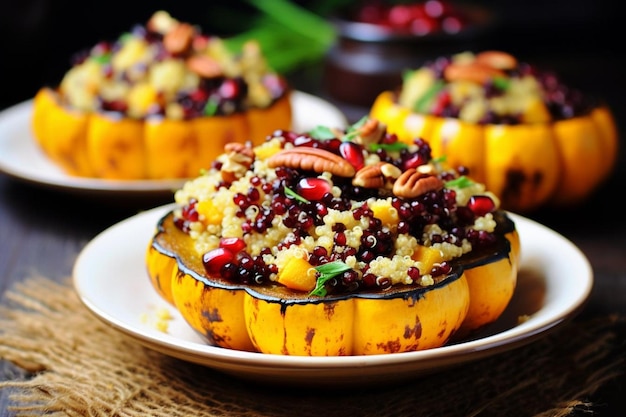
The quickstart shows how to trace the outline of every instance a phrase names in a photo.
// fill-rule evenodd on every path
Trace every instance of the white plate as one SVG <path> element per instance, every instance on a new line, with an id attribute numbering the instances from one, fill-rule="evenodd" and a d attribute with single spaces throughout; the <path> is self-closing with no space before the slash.
<path id="1" fill-rule="evenodd" d="M 511 214 L 520 234 L 522 251 L 521 268 L 515 295 L 503 316 L 485 332 L 469 340 L 430 350 L 383 355 L 326 357 L 282 356 L 231 350 L 208 345 L 186 323 L 179 313 L 159 297 L 149 281 L 144 260 L 146 247 L 156 229 L 157 222 L 173 205 L 159 207 L 131 217 L 102 232 L 85 247 L 76 260 L 73 273 L 74 284 L 81 301 L 100 319 L 148 347 L 174 357 L 210 367 L 220 371 L 250 380 L 317 386 L 359 385 L 412 378 L 512 349 L 535 340 L 577 314 L 590 294 L 593 282 L 592 270 L 584 254 L 567 239 L 548 228 L 524 217 Z M 158 330 L 145 318 L 156 317 L 156 311 L 167 308 L 173 317 L 167 333 Z M 528 319 L 518 324 L 518 316 L 527 315 Z"/>
<path id="2" fill-rule="evenodd" d="M 32 107 L 32 100 L 28 100 L 0 112 L 0 170 L 15 178 L 36 184 L 69 191 L 84 192 L 91 194 L 123 194 L 135 196 L 139 194 L 156 195 L 170 195 L 183 184 L 184 180 L 138 180 L 118 181 L 76 177 L 68 175 L 44 155 L 32 136 L 30 122 Z M 341 111 L 329 102 L 315 96 L 299 91 L 294 91 L 292 95 L 293 127 L 294 131 L 305 132 L 319 125 L 342 127 L 347 126 L 347 120 Z"/>

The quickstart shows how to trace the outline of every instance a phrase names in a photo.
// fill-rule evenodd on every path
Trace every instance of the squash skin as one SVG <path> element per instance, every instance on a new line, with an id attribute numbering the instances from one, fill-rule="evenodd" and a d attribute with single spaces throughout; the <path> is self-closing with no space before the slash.
<path id="1" fill-rule="evenodd" d="M 266 109 L 254 109 L 244 113 L 222 116 L 205 117 L 186 121 L 163 119 L 138 120 L 127 118 L 115 118 L 108 114 L 86 113 L 67 108 L 62 105 L 56 91 L 45 86 L 38 91 L 33 100 L 31 126 L 34 138 L 46 155 L 70 175 L 117 180 L 166 179 L 189 178 L 196 176 L 223 152 L 225 143 L 250 141 L 254 144 L 261 144 L 267 135 L 277 129 L 292 129 L 292 112 L 289 91 Z"/>
<path id="2" fill-rule="evenodd" d="M 155 234 L 146 252 L 146 262 L 151 281 L 157 292 L 178 309 L 191 327 L 213 344 L 227 348 L 275 354 L 317 356 L 362 355 L 392 353 L 427 349 L 442 346 L 461 330 L 466 335 L 494 321 L 508 303 L 515 287 L 520 251 L 518 235 L 514 229 L 505 234 L 503 251 L 460 269 L 440 283 L 428 288 L 413 288 L 377 293 L 363 293 L 347 296 L 334 296 L 321 299 L 296 293 L 282 286 L 256 287 L 227 283 L 217 278 L 206 277 L 200 257 L 192 248 L 191 238 L 176 228 L 170 212 L 160 220 Z M 491 284 L 500 279 L 501 273 L 504 278 L 492 287 L 482 284 L 487 282 Z M 167 298 L 168 288 L 171 288 L 172 299 Z"/>
<path id="3" fill-rule="evenodd" d="M 389 131 L 395 133 L 401 141 L 408 143 L 419 137 L 430 143 L 434 157 L 445 155 L 450 166 L 464 165 L 470 169 L 470 175 L 501 199 L 502 208 L 516 212 L 531 212 L 543 207 L 564 207 L 582 202 L 606 180 L 615 167 L 618 147 L 618 132 L 612 112 L 606 105 L 599 105 L 588 114 L 570 119 L 530 125 L 477 125 L 453 119 L 415 113 L 398 103 L 393 91 L 384 91 L 375 100 L 370 111 L 370 117 L 375 118 L 386 124 Z"/>

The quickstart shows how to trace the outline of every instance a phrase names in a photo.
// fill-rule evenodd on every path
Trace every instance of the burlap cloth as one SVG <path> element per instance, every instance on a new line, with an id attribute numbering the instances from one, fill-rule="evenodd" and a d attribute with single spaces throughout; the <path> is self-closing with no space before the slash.
<path id="1" fill-rule="evenodd" d="M 0 388 L 10 399 L 10 409 L 15 415 L 88 416 L 314 416 L 318 417 L 351 416 L 565 416 L 581 410 L 592 414 L 594 409 L 589 396 L 623 371 L 625 358 L 623 332 L 626 320 L 617 316 L 570 322 L 543 338 L 517 349 L 397 385 L 352 390 L 345 388 L 330 391 L 269 386 L 248 382 L 161 354 L 144 347 L 95 318 L 81 303 L 69 282 L 59 283 L 37 276 L 10 289 L 0 309 L 0 357 L 28 370 L 17 380 L 0 382 Z"/>

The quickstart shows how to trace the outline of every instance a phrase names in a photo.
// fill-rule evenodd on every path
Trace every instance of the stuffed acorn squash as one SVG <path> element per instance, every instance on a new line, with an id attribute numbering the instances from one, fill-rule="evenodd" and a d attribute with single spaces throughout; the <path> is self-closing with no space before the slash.
<path id="1" fill-rule="evenodd" d="M 77 55 L 72 66 L 58 86 L 41 88 L 33 100 L 32 129 L 35 139 L 45 153 L 70 175 L 125 180 L 148 179 L 193 178 L 223 151 L 224 143 L 251 140 L 260 144 L 276 128 L 291 129 L 292 113 L 289 88 L 285 79 L 268 68 L 257 42 L 249 42 L 236 54 L 229 52 L 221 38 L 205 34 L 196 26 L 174 19 L 166 11 L 159 11 L 152 16 L 145 26 L 138 25 L 112 42 L 101 42 L 85 53 Z"/>
<path id="2" fill-rule="evenodd" d="M 400 141 L 375 119 L 365 118 L 344 131 L 321 127 L 303 134 L 280 130 L 274 132 L 263 145 L 229 144 L 210 169 L 175 192 L 177 207 L 161 219 L 145 253 L 148 275 L 157 292 L 180 311 L 188 323 L 209 342 L 221 347 L 275 354 L 324 356 L 393 353 L 433 348 L 480 329 L 496 320 L 507 306 L 516 286 L 520 250 L 518 233 L 512 220 L 499 208 L 499 200 L 481 184 L 440 165 L 440 161 L 432 159 L 429 144 L 419 138 L 409 145 Z"/>
<path id="3" fill-rule="evenodd" d="M 513 55 L 499 51 L 485 51 L 477 54 L 468 52 L 438 59 L 406 74 L 398 91 L 382 91 L 373 104 L 370 115 L 387 124 L 390 132 L 396 133 L 401 141 L 410 144 L 417 136 L 430 142 L 434 157 L 445 156 L 447 166 L 466 168 L 470 178 L 482 183 L 499 198 L 504 209 L 521 212 L 529 212 L 542 207 L 563 207 L 581 202 L 609 176 L 617 160 L 618 134 L 612 113 L 606 105 L 564 85 L 554 73 L 540 71 L 529 64 L 519 62 Z"/>

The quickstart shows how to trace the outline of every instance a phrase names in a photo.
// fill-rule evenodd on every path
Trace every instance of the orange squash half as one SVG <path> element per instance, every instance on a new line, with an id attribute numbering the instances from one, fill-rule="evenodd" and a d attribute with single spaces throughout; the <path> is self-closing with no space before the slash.
<path id="1" fill-rule="evenodd" d="M 396 133 L 401 141 L 411 143 L 416 138 L 421 138 L 429 142 L 434 157 L 446 156 L 446 164 L 452 167 L 465 166 L 476 181 L 482 183 L 501 199 L 502 208 L 518 212 L 529 212 L 544 206 L 563 207 L 582 202 L 605 181 L 615 166 L 618 147 L 618 134 L 614 117 L 607 106 L 597 106 L 587 114 L 569 119 L 533 124 L 503 125 L 488 124 L 482 125 L 465 122 L 454 118 L 445 118 L 416 113 L 398 103 L 396 93 L 386 90 L 378 96 L 372 106 L 370 116 L 386 124 L 390 132 Z"/>
<path id="2" fill-rule="evenodd" d="M 70 175 L 120 180 L 191 178 L 199 174 L 200 170 L 209 168 L 212 161 L 222 153 L 226 143 L 251 141 L 257 145 L 263 142 L 265 137 L 277 129 L 292 129 L 292 111 L 289 91 L 267 108 L 258 108 L 234 115 L 205 117 L 188 120 L 173 120 L 165 118 L 140 120 L 117 116 L 113 113 L 92 113 L 80 112 L 63 106 L 57 92 L 50 88 L 41 88 L 34 98 L 31 121 L 34 138 L 46 155 Z"/>
<path id="3" fill-rule="evenodd" d="M 509 303 L 516 285 L 520 251 L 519 238 L 513 222 L 501 211 L 498 220 L 498 244 L 487 253 L 471 253 L 459 259 L 450 274 L 429 287 L 413 285 L 394 286 L 391 290 L 363 292 L 348 295 L 319 297 L 293 290 L 279 284 L 256 286 L 231 283 L 219 277 L 207 276 L 199 255 L 194 251 L 192 239 L 174 225 L 172 212 L 159 221 L 156 232 L 147 249 L 145 262 L 152 285 L 162 297 L 179 310 L 189 325 L 210 343 L 227 348 L 284 355 L 326 356 L 384 354 L 428 349 L 442 346 L 454 335 L 467 335 L 495 321 Z"/>

